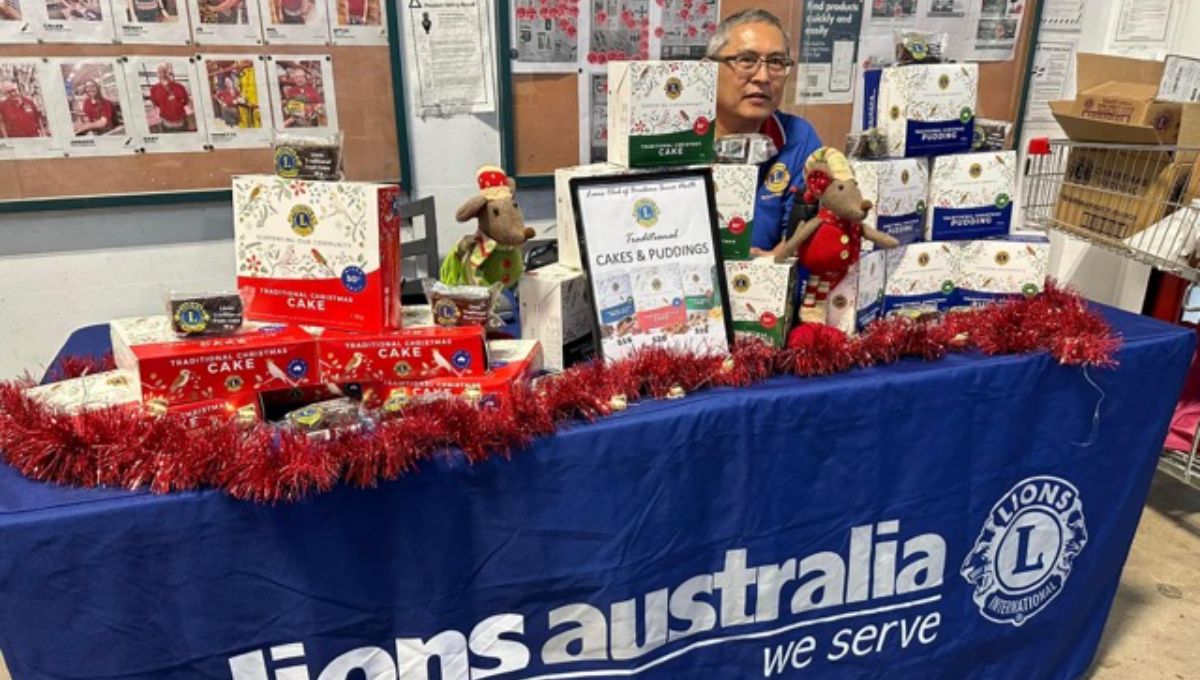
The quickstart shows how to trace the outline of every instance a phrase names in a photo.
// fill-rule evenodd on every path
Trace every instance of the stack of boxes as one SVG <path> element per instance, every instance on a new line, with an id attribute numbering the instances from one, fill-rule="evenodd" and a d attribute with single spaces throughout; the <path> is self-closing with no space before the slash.
<path id="1" fill-rule="evenodd" d="M 328 397 L 340 393 L 400 394 L 388 404 L 400 406 L 420 397 L 459 395 L 478 401 L 504 393 L 539 369 L 540 348 L 535 341 L 515 347 L 487 343 L 482 326 L 435 326 L 429 311 L 401 309 L 399 188 L 391 185 L 293 180 L 266 175 L 235 177 L 233 190 L 237 282 L 247 321 L 235 333 L 182 337 L 168 315 L 118 319 L 110 323 L 114 358 L 119 370 L 30 391 L 34 396 L 71 412 L 103 405 L 126 405 L 152 412 L 190 415 L 235 414 L 246 421 L 260 418 L 263 403 L 289 402 L 278 394 Z"/>

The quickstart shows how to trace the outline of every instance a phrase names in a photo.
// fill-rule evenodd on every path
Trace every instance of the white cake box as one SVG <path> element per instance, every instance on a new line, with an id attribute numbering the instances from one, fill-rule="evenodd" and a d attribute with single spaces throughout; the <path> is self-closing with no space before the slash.
<path id="1" fill-rule="evenodd" d="M 876 250 L 862 255 L 857 263 L 849 269 L 846 276 L 830 293 L 827 300 L 827 324 L 841 330 L 851 336 L 858 332 L 883 314 L 887 259 L 885 250 Z"/>
<path id="2" fill-rule="evenodd" d="M 711 163 L 716 158 L 713 144 L 716 113 L 717 63 L 705 61 L 618 61 L 608 63 L 608 162 L 628 167 L 651 167 L 689 165 Z"/>
<path id="3" fill-rule="evenodd" d="M 917 242 L 924 239 L 925 212 L 929 186 L 928 160 L 921 158 L 887 160 L 851 161 L 851 165 L 864 198 L 872 202 L 875 206 L 868 214 L 865 224 L 893 236 L 903 244 Z M 874 245 L 869 241 L 864 240 L 864 249 L 871 249 Z"/>
<path id="4" fill-rule="evenodd" d="M 722 255 L 725 260 L 749 260 L 753 229 L 753 223 L 759 166 L 746 164 L 717 164 L 711 166 L 714 190 L 714 200 L 717 212 Z"/>
<path id="5" fill-rule="evenodd" d="M 557 263 L 526 272 L 518 283 L 518 293 L 522 338 L 540 341 L 543 349 L 545 369 L 560 372 L 572 364 L 591 358 L 595 352 L 594 328 L 588 283 L 584 272 Z"/>
<path id="6" fill-rule="evenodd" d="M 878 103 L 878 126 L 887 134 L 889 155 L 893 157 L 917 157 L 969 152 L 974 136 L 974 120 L 977 107 L 978 75 L 977 63 L 893 66 L 883 69 L 880 80 Z"/>
<path id="7" fill-rule="evenodd" d="M 123 370 L 114 370 L 82 376 L 25 389 L 23 394 L 47 407 L 72 414 L 90 410 L 118 406 L 139 405 L 141 401 L 138 377 L 135 373 Z"/>
<path id="8" fill-rule="evenodd" d="M 783 346 L 787 338 L 793 314 L 792 302 L 796 283 L 796 269 L 793 263 L 776 264 L 769 258 L 760 258 L 754 260 L 725 262 L 726 278 L 733 330 L 736 339 L 758 338 L 777 346 Z"/>
<path id="9" fill-rule="evenodd" d="M 934 161 L 931 174 L 928 214 L 926 225 L 926 239 L 932 241 L 974 239 L 1007 235 L 1011 229 L 1016 191 L 1016 172 L 1017 156 L 1015 151 L 987 152 L 938 157 Z"/>
<path id="10" fill-rule="evenodd" d="M 555 193 L 556 235 L 558 246 L 558 263 L 578 269 L 583 267 L 582 258 L 576 226 L 573 204 L 569 182 L 572 178 L 622 174 L 628 172 L 627 168 L 609 163 L 592 164 L 555 169 Z M 549 352 L 548 346 L 543 342 L 544 349 Z"/>
<path id="11" fill-rule="evenodd" d="M 898 312 L 933 312 L 945 310 L 951 306 L 956 286 L 958 255 L 958 245 L 951 243 L 915 243 L 895 249 L 885 251 L 887 260 L 884 306 L 883 313 L 889 315 Z"/>
<path id="12" fill-rule="evenodd" d="M 1047 240 L 1024 239 L 1020 240 L 979 240 L 959 243 L 958 270 L 954 304 L 970 306 L 983 305 L 998 299 L 1022 296 L 1031 296 L 1041 292 L 1047 274 L 1050 245 Z"/>

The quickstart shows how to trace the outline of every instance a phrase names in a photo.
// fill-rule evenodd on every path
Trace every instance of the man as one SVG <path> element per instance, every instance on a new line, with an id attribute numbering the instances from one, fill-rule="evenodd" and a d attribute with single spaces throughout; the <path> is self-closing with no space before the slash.
<path id="1" fill-rule="evenodd" d="M 295 66 L 288 70 L 290 83 L 282 88 L 282 93 L 284 101 L 283 108 L 286 117 L 284 127 L 320 127 L 324 106 L 323 98 L 320 92 L 309 82 L 308 73 L 303 67 Z"/>
<path id="2" fill-rule="evenodd" d="M 311 8 L 311 3 L 307 0 L 278 0 L 278 17 L 279 23 L 286 24 L 295 24 L 302 25 L 306 23 L 307 16 Z"/>
<path id="3" fill-rule="evenodd" d="M 803 165 L 808 156 L 822 145 L 813 127 L 802 118 L 778 111 L 787 76 L 792 66 L 788 37 L 779 19 L 765 10 L 749 9 L 731 15 L 718 26 L 709 42 L 705 58 L 719 63 L 715 137 L 743 133 L 761 133 L 771 137 L 779 152 L 760 167 L 755 209 L 752 253 L 756 256 L 765 255 L 783 239 L 789 216 L 799 196 L 804 192 Z"/>
<path id="4" fill-rule="evenodd" d="M 162 4 L 162 0 L 130 0 L 130 5 L 133 15 L 133 19 L 140 23 L 158 23 L 170 21 L 170 15 Z"/>
<path id="5" fill-rule="evenodd" d="M 7 138 L 35 138 L 49 135 L 43 126 L 42 114 L 35 101 L 22 95 L 17 84 L 13 82 L 1 82 L 0 87 L 0 93 L 3 97 L 0 101 L 0 137 Z"/>
<path id="6" fill-rule="evenodd" d="M 188 108 L 190 101 L 187 89 L 174 79 L 173 66 L 168 63 L 162 63 L 157 66 L 158 82 L 150 88 L 149 99 L 158 111 L 160 120 L 158 133 L 188 132 Z"/>

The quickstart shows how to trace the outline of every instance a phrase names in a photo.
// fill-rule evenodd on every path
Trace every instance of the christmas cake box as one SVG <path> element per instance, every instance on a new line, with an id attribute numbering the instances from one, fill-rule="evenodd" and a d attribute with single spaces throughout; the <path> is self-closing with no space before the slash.
<path id="1" fill-rule="evenodd" d="M 753 226 L 755 196 L 758 180 L 758 166 L 746 164 L 717 164 L 712 166 L 714 200 L 717 212 L 722 255 L 725 260 L 749 260 Z"/>
<path id="2" fill-rule="evenodd" d="M 1032 296 L 1041 292 L 1048 271 L 1049 243 L 1046 239 L 1032 239 L 979 240 L 959 243 L 957 287 L 954 301 L 956 305 L 979 306 L 1000 299 L 1021 296 Z"/>
<path id="3" fill-rule="evenodd" d="M 113 320 L 110 324 L 113 351 L 117 366 L 136 375 L 143 401 L 165 407 L 205 400 L 230 399 L 239 395 L 311 384 L 317 381 L 317 346 L 313 337 L 299 327 L 249 322 L 238 332 L 232 335 L 195 338 L 179 338 L 172 329 L 170 317 L 164 315 Z"/>
<path id="4" fill-rule="evenodd" d="M 163 407 L 160 402 L 151 402 L 146 405 L 147 411 L 155 415 L 169 414 L 183 417 L 192 423 L 200 423 L 211 419 L 226 420 L 235 419 L 238 423 L 247 424 L 258 422 L 263 418 L 258 395 L 253 393 L 243 393 L 230 398 L 206 400 Z"/>
<path id="5" fill-rule="evenodd" d="M 717 63 L 704 61 L 616 61 L 608 63 L 608 162 L 627 167 L 652 167 L 706 164 L 715 161 L 714 130 L 716 108 Z"/>
<path id="6" fill-rule="evenodd" d="M 542 346 L 537 340 L 495 340 L 488 342 L 489 370 L 485 375 L 457 377 L 444 377 L 398 384 L 374 383 L 364 387 L 364 402 L 373 407 L 380 407 L 386 410 L 398 410 L 413 403 L 444 398 L 460 397 L 475 403 L 485 404 L 494 403 L 501 395 L 510 395 L 516 385 L 529 383 L 543 368 Z"/>
<path id="7" fill-rule="evenodd" d="M 487 366 L 487 354 L 484 329 L 480 326 L 440 327 L 432 326 L 391 330 L 368 334 L 328 329 L 308 329 L 316 334 L 320 358 L 319 371 L 322 383 L 335 383 L 417 381 L 433 378 L 474 376 L 483 374 Z"/>
<path id="8" fill-rule="evenodd" d="M 917 243 L 886 251 L 886 275 L 883 309 L 883 314 L 936 312 L 948 309 L 953 302 L 956 285 L 958 246 L 952 243 Z"/>
<path id="9" fill-rule="evenodd" d="M 45 406 L 69 414 L 74 414 L 90 410 L 111 407 L 135 407 L 141 403 L 136 374 L 122 370 L 113 370 L 82 376 L 25 389 L 24 394 Z"/>
<path id="10" fill-rule="evenodd" d="M 929 208 L 927 212 L 926 237 L 930 241 L 975 239 L 1007 235 L 1010 231 L 1013 217 L 1013 200 L 1016 190 L 1016 151 L 986 152 L 941 157 L 934 159 L 930 182 Z"/>
<path id="11" fill-rule="evenodd" d="M 556 219 L 555 223 L 558 248 L 558 263 L 578 269 L 583 268 L 570 185 L 570 180 L 579 177 L 588 177 L 623 174 L 629 171 L 624 167 L 609 163 L 592 164 L 555 169 L 555 209 Z"/>
<path id="12" fill-rule="evenodd" d="M 968 152 L 974 139 L 974 126 L 978 87 L 978 64 L 937 64 L 896 66 L 883 69 L 879 81 L 877 123 L 887 137 L 889 155 L 895 158 L 931 156 Z"/>
<path id="13" fill-rule="evenodd" d="M 928 160 L 920 158 L 869 161 L 852 161 L 851 165 L 864 199 L 870 200 L 875 206 L 868 213 L 865 224 L 893 236 L 903 245 L 924 240 L 924 226 L 929 184 Z M 863 241 L 864 250 L 872 246 L 870 241 Z"/>
<path id="14" fill-rule="evenodd" d="M 776 346 L 784 346 L 793 314 L 792 299 L 796 281 L 796 270 L 793 264 L 777 264 L 768 259 L 725 262 L 729 301 L 732 317 L 732 325 L 736 339 L 760 338 Z"/>
<path id="15" fill-rule="evenodd" d="M 665 263 L 650 267 L 635 268 L 632 272 L 633 299 L 638 327 L 642 332 L 666 331 L 672 333 L 679 333 L 686 329 L 688 318 L 681 268 L 679 264 Z"/>
<path id="16" fill-rule="evenodd" d="M 850 335 L 857 333 L 882 315 L 883 311 L 886 276 L 886 251 L 876 250 L 864 254 L 856 264 L 849 269 L 846 276 L 829 294 L 828 301 L 827 323 Z"/>
<path id="17" fill-rule="evenodd" d="M 246 315 L 248 319 L 318 325 L 348 330 L 375 331 L 400 326 L 400 250 L 399 187 L 372 183 L 290 180 L 271 175 L 252 175 L 233 178 L 234 221 L 237 282 L 247 301 Z"/>
<path id="18" fill-rule="evenodd" d="M 589 286 L 584 273 L 559 263 L 526 272 L 520 281 L 518 287 L 522 339 L 539 341 L 544 355 L 545 368 L 552 371 L 561 371 L 571 365 L 591 358 L 595 352 L 595 339 Z"/>

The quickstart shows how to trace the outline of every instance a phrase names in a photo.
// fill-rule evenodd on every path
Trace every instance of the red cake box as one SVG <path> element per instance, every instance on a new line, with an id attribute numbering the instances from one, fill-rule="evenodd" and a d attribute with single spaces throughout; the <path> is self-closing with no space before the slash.
<path id="1" fill-rule="evenodd" d="M 333 330 L 309 329 L 319 334 L 320 374 L 322 382 L 335 383 L 416 381 L 439 377 L 459 377 L 481 375 L 487 370 L 487 356 L 484 328 L 477 326 L 457 327 L 418 327 L 367 334 Z"/>
<path id="2" fill-rule="evenodd" d="M 245 314 L 247 319 L 304 324 L 367 332 L 400 327 L 400 220 L 398 210 L 400 191 L 397 186 L 367 183 L 290 180 L 271 175 L 234 176 L 233 190 L 237 283 L 247 303 Z"/>
<path id="3" fill-rule="evenodd" d="M 315 339 L 300 327 L 247 323 L 240 332 L 232 335 L 185 339 L 175 336 L 168 316 L 119 319 L 110 323 L 114 357 L 118 367 L 137 375 L 143 401 L 150 407 L 161 408 L 198 401 L 230 399 L 240 395 L 311 384 L 317 381 L 317 345 Z"/>
<path id="4" fill-rule="evenodd" d="M 540 343 L 535 340 L 495 340 L 487 343 L 491 361 L 489 373 L 479 376 L 445 377 L 402 384 L 397 383 L 387 384 L 381 383 L 364 386 L 363 401 L 370 406 L 383 408 L 387 410 L 397 410 L 412 403 L 435 399 L 459 397 L 475 403 L 486 404 L 493 402 L 502 395 L 509 395 L 515 385 L 527 383 L 542 369 L 543 355 Z"/>
<path id="5" fill-rule="evenodd" d="M 240 424 L 250 424 L 262 421 L 262 414 L 258 395 L 254 393 L 242 393 L 226 399 L 215 399 L 168 406 L 165 412 L 168 414 L 182 416 L 192 423 L 199 423 L 210 419 L 227 420 L 235 420 Z M 153 414 L 157 414 L 155 405 L 148 405 L 147 409 Z"/>

